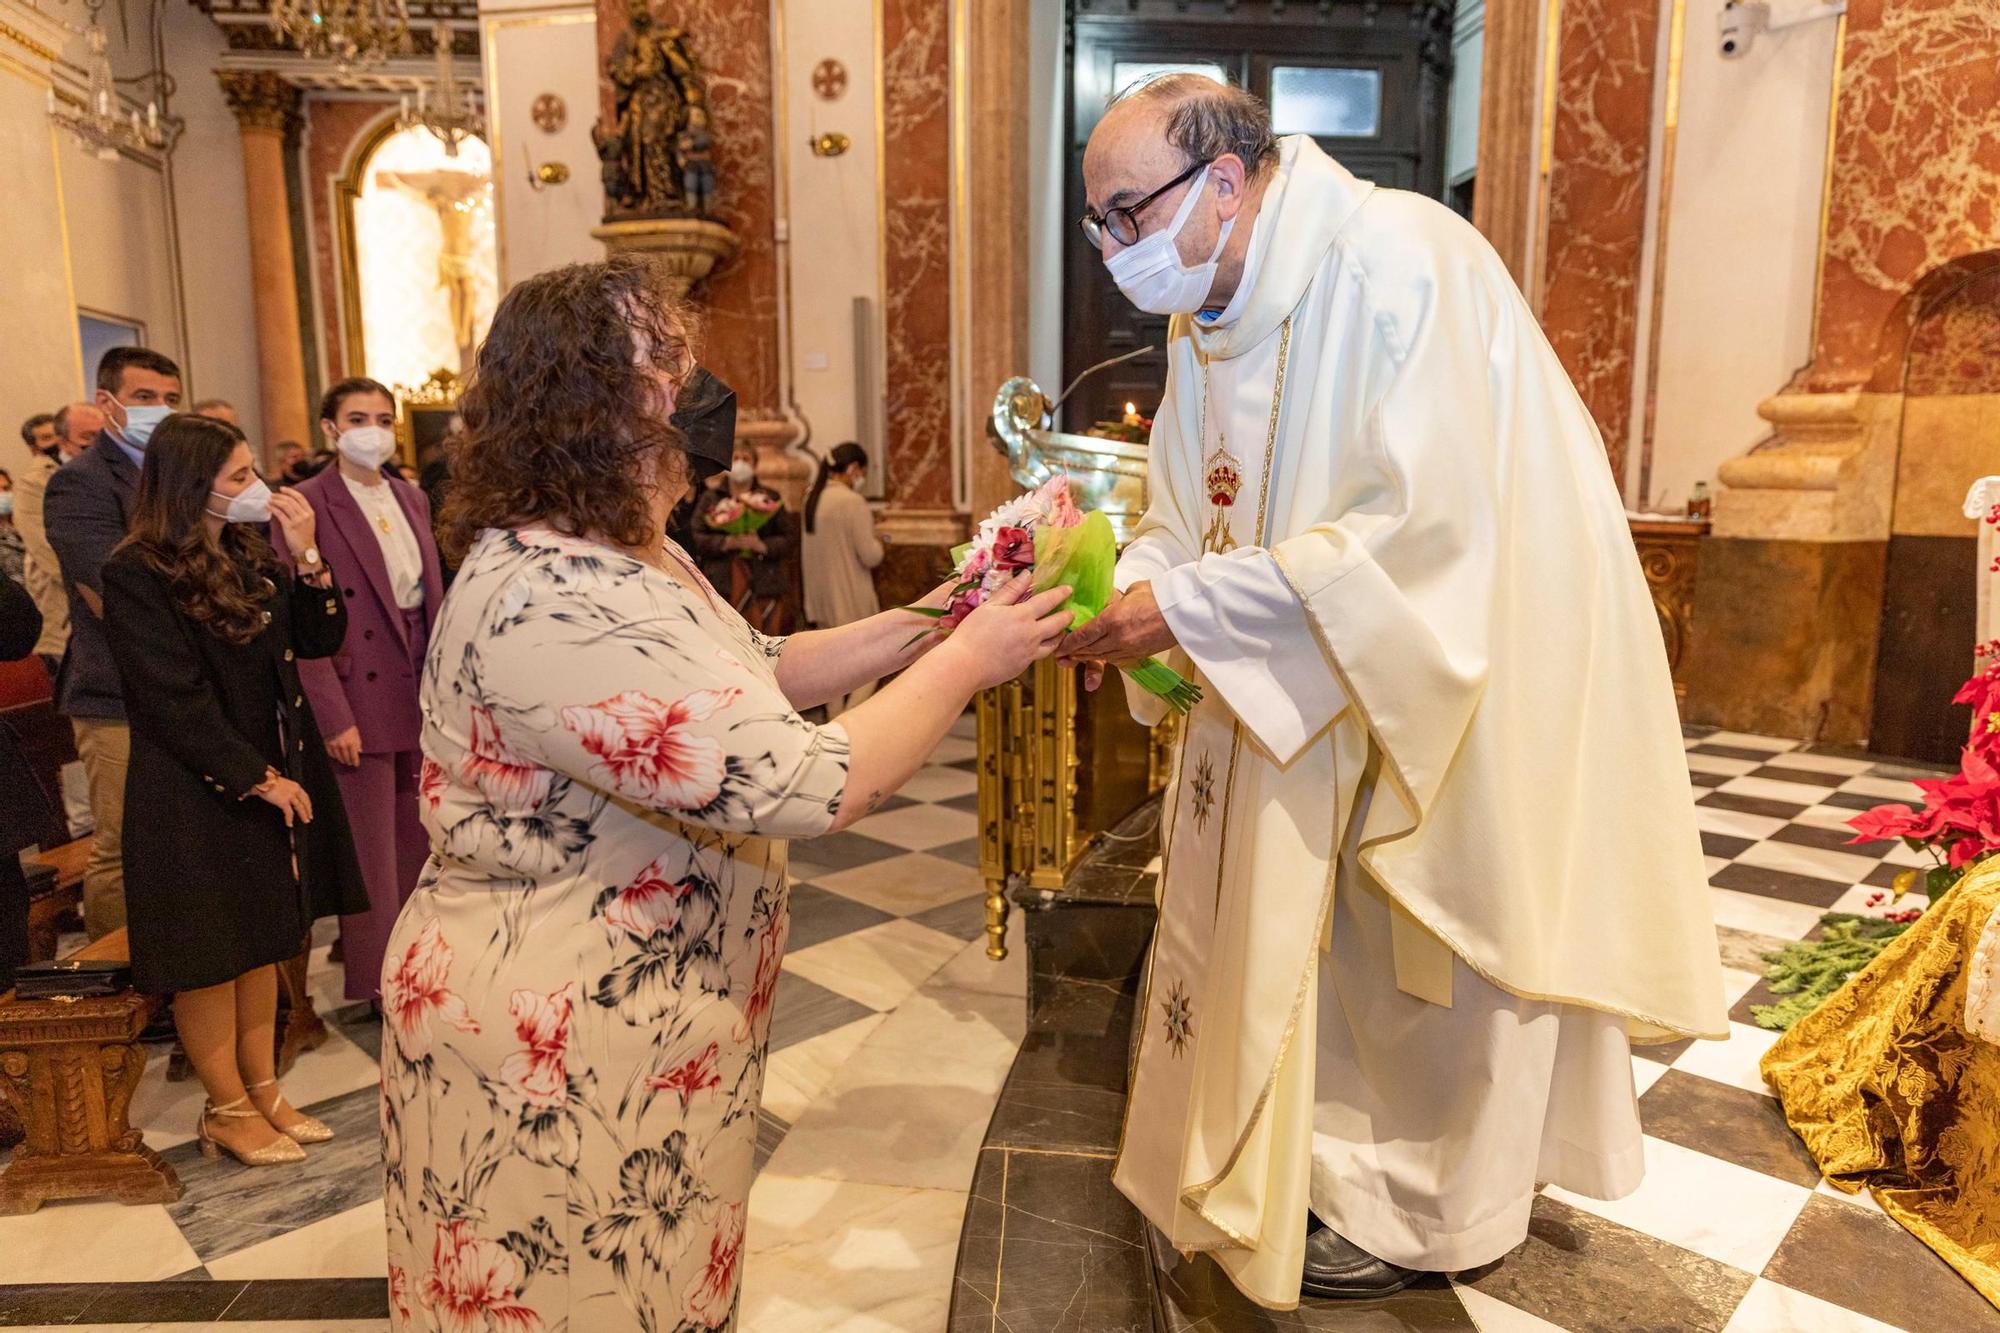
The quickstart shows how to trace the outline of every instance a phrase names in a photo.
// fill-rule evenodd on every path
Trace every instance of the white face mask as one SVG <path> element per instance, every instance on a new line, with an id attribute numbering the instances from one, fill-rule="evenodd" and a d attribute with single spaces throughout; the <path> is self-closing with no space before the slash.
<path id="1" fill-rule="evenodd" d="M 122 428 L 116 428 L 118 436 L 130 447 L 143 451 L 156 427 L 175 411 L 172 407 L 164 405 L 146 405 L 128 406 L 121 403 L 120 406 L 126 419 Z"/>
<path id="2" fill-rule="evenodd" d="M 237 523 L 263 523 L 269 521 L 272 491 L 261 477 L 254 477 L 244 490 L 233 496 L 222 496 L 219 492 L 211 491 L 211 496 L 226 499 L 225 511 L 217 515 L 211 507 L 208 512 L 226 522 Z"/>
<path id="3" fill-rule="evenodd" d="M 732 465 L 729 474 L 732 480 L 741 485 L 750 485 L 756 480 L 756 473 L 753 465 L 744 461 L 737 461 Z"/>
<path id="4" fill-rule="evenodd" d="M 1174 240 L 1187 221 L 1205 187 L 1210 168 L 1205 167 L 1195 179 L 1169 225 L 1123 249 L 1105 261 L 1107 270 L 1128 300 L 1141 311 L 1163 315 L 1199 311 L 1214 283 L 1219 259 L 1236 219 L 1224 221 L 1211 254 L 1203 264 L 1189 268 L 1183 261 Z"/>
<path id="5" fill-rule="evenodd" d="M 377 468 L 395 454 L 396 443 L 393 431 L 379 426 L 362 426 L 348 429 L 340 434 L 336 442 L 337 449 L 348 461 L 365 468 Z"/>

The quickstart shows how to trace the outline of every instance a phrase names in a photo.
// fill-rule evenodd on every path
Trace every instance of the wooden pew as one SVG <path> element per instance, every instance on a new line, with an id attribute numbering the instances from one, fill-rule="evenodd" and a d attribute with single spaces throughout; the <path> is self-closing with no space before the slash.
<path id="1" fill-rule="evenodd" d="M 183 1192 L 174 1169 L 143 1143 L 142 1133 L 127 1121 L 131 1099 L 143 1073 L 147 1057 L 138 1040 L 160 1001 L 128 990 L 117 995 L 74 999 L 22 1000 L 12 990 L 0 994 L 0 1090 L 19 1119 L 26 1134 L 0 1178 L 0 1214 L 30 1213 L 50 1199 L 104 1197 L 127 1203 L 172 1202 Z M 68 957 L 125 960 L 128 956 L 126 934 L 121 928 Z"/>

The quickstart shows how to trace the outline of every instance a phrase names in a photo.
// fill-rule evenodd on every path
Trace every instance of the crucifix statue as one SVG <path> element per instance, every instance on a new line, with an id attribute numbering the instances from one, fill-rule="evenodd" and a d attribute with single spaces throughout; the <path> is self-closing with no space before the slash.
<path id="1" fill-rule="evenodd" d="M 438 284 L 448 298 L 454 341 L 458 351 L 460 374 L 470 371 L 476 341 L 475 286 L 479 268 L 472 230 L 478 204 L 490 188 L 490 178 L 483 174 L 452 170 L 426 171 L 381 171 L 376 178 L 379 184 L 401 190 L 429 203 L 439 219 L 442 235 L 437 264 Z"/>

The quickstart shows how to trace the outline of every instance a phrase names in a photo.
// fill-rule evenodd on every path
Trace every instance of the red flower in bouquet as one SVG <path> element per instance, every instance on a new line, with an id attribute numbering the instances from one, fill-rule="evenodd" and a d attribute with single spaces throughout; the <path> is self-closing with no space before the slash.
<path id="1" fill-rule="evenodd" d="M 992 568 L 1009 573 L 1033 567 L 1035 559 L 1033 535 L 1028 529 L 1017 527 L 1004 527 L 999 530 L 991 551 Z"/>

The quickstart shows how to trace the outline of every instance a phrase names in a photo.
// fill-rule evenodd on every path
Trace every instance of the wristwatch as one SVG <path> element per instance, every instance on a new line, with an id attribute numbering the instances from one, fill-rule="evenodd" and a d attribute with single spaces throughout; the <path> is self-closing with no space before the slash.
<path id="1" fill-rule="evenodd" d="M 322 562 L 322 558 L 316 546 L 309 546 L 302 554 L 300 560 L 301 565 L 308 568 L 318 567 Z"/>

